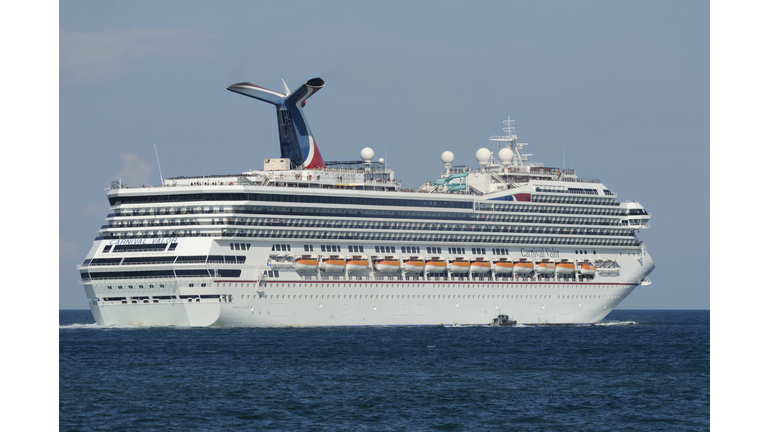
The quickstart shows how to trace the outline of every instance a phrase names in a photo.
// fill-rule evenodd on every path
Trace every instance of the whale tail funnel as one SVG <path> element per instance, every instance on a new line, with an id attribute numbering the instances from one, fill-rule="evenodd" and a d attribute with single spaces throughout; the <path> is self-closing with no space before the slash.
<path id="1" fill-rule="evenodd" d="M 290 159 L 295 167 L 308 169 L 325 168 L 325 164 L 302 110 L 308 98 L 321 89 L 326 84 L 321 78 L 314 78 L 309 80 L 293 92 L 288 92 L 284 94 L 248 83 L 240 83 L 229 86 L 227 90 L 275 105 L 277 112 L 277 119 L 280 142 L 281 157 Z"/>

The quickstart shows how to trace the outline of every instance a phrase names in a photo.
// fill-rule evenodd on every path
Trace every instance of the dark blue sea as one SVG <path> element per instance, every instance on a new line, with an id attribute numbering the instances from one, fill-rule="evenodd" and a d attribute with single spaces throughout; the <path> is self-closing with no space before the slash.
<path id="1" fill-rule="evenodd" d="M 206 431 L 255 430 L 488 431 L 702 431 L 710 428 L 710 311 L 640 311 L 616 310 L 599 325 L 575 327 L 490 328 L 486 327 L 287 328 L 283 329 L 228 328 L 96 327 L 89 311 L 60 311 L 59 350 L 59 422 L 61 431 Z"/>

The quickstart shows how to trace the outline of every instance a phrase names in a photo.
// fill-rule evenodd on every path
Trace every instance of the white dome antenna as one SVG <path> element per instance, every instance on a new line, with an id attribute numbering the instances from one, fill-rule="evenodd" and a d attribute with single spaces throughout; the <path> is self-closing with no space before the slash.
<path id="1" fill-rule="evenodd" d="M 444 164 L 445 168 L 449 170 L 451 167 L 452 162 L 456 159 L 453 153 L 449 151 L 444 151 L 441 156 L 441 160 Z"/>
<path id="2" fill-rule="evenodd" d="M 363 149 L 362 149 L 360 153 L 360 156 L 363 161 L 367 164 L 371 163 L 374 157 L 374 152 L 371 148 L 367 147 Z"/>
<path id="3" fill-rule="evenodd" d="M 492 153 L 486 148 L 482 148 L 478 150 L 477 149 L 476 155 L 475 155 L 478 162 L 481 167 L 485 167 L 489 165 L 492 157 Z"/>
<path id="4" fill-rule="evenodd" d="M 502 166 L 510 166 L 515 156 L 514 152 L 510 148 L 506 147 L 499 150 L 498 157 L 500 161 Z"/>

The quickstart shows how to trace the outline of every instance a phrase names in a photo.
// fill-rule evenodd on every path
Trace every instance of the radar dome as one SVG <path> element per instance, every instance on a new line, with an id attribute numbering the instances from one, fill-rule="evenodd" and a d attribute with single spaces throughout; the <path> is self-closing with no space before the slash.
<path id="1" fill-rule="evenodd" d="M 501 163 L 501 165 L 505 166 L 510 165 L 514 157 L 514 155 L 513 151 L 509 148 L 504 148 L 499 151 L 498 156 L 499 159 Z"/>
<path id="2" fill-rule="evenodd" d="M 480 148 L 482 149 L 477 150 L 476 155 L 475 155 L 478 162 L 481 166 L 485 166 L 489 165 L 491 158 L 492 154 L 491 154 L 490 150 L 489 150 L 485 148 Z"/>
<path id="3" fill-rule="evenodd" d="M 384 158 L 379 158 L 379 163 L 382 164 L 384 163 Z"/>
<path id="4" fill-rule="evenodd" d="M 371 148 L 367 147 L 363 149 L 362 148 L 360 155 L 361 158 L 364 162 L 369 163 L 371 162 L 374 156 L 374 152 Z"/>
<path id="5" fill-rule="evenodd" d="M 455 159 L 454 155 L 451 151 L 446 151 L 442 153 L 441 158 L 441 159 L 444 164 L 448 164 L 452 163 Z"/>

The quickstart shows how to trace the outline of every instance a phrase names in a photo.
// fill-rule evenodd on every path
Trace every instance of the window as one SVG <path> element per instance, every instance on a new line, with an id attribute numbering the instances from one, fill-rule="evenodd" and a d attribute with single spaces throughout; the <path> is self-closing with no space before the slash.
<path id="1" fill-rule="evenodd" d="M 113 253 L 122 252 L 152 252 L 163 251 L 167 248 L 167 244 L 125 244 L 123 245 L 115 245 L 112 251 Z"/>

